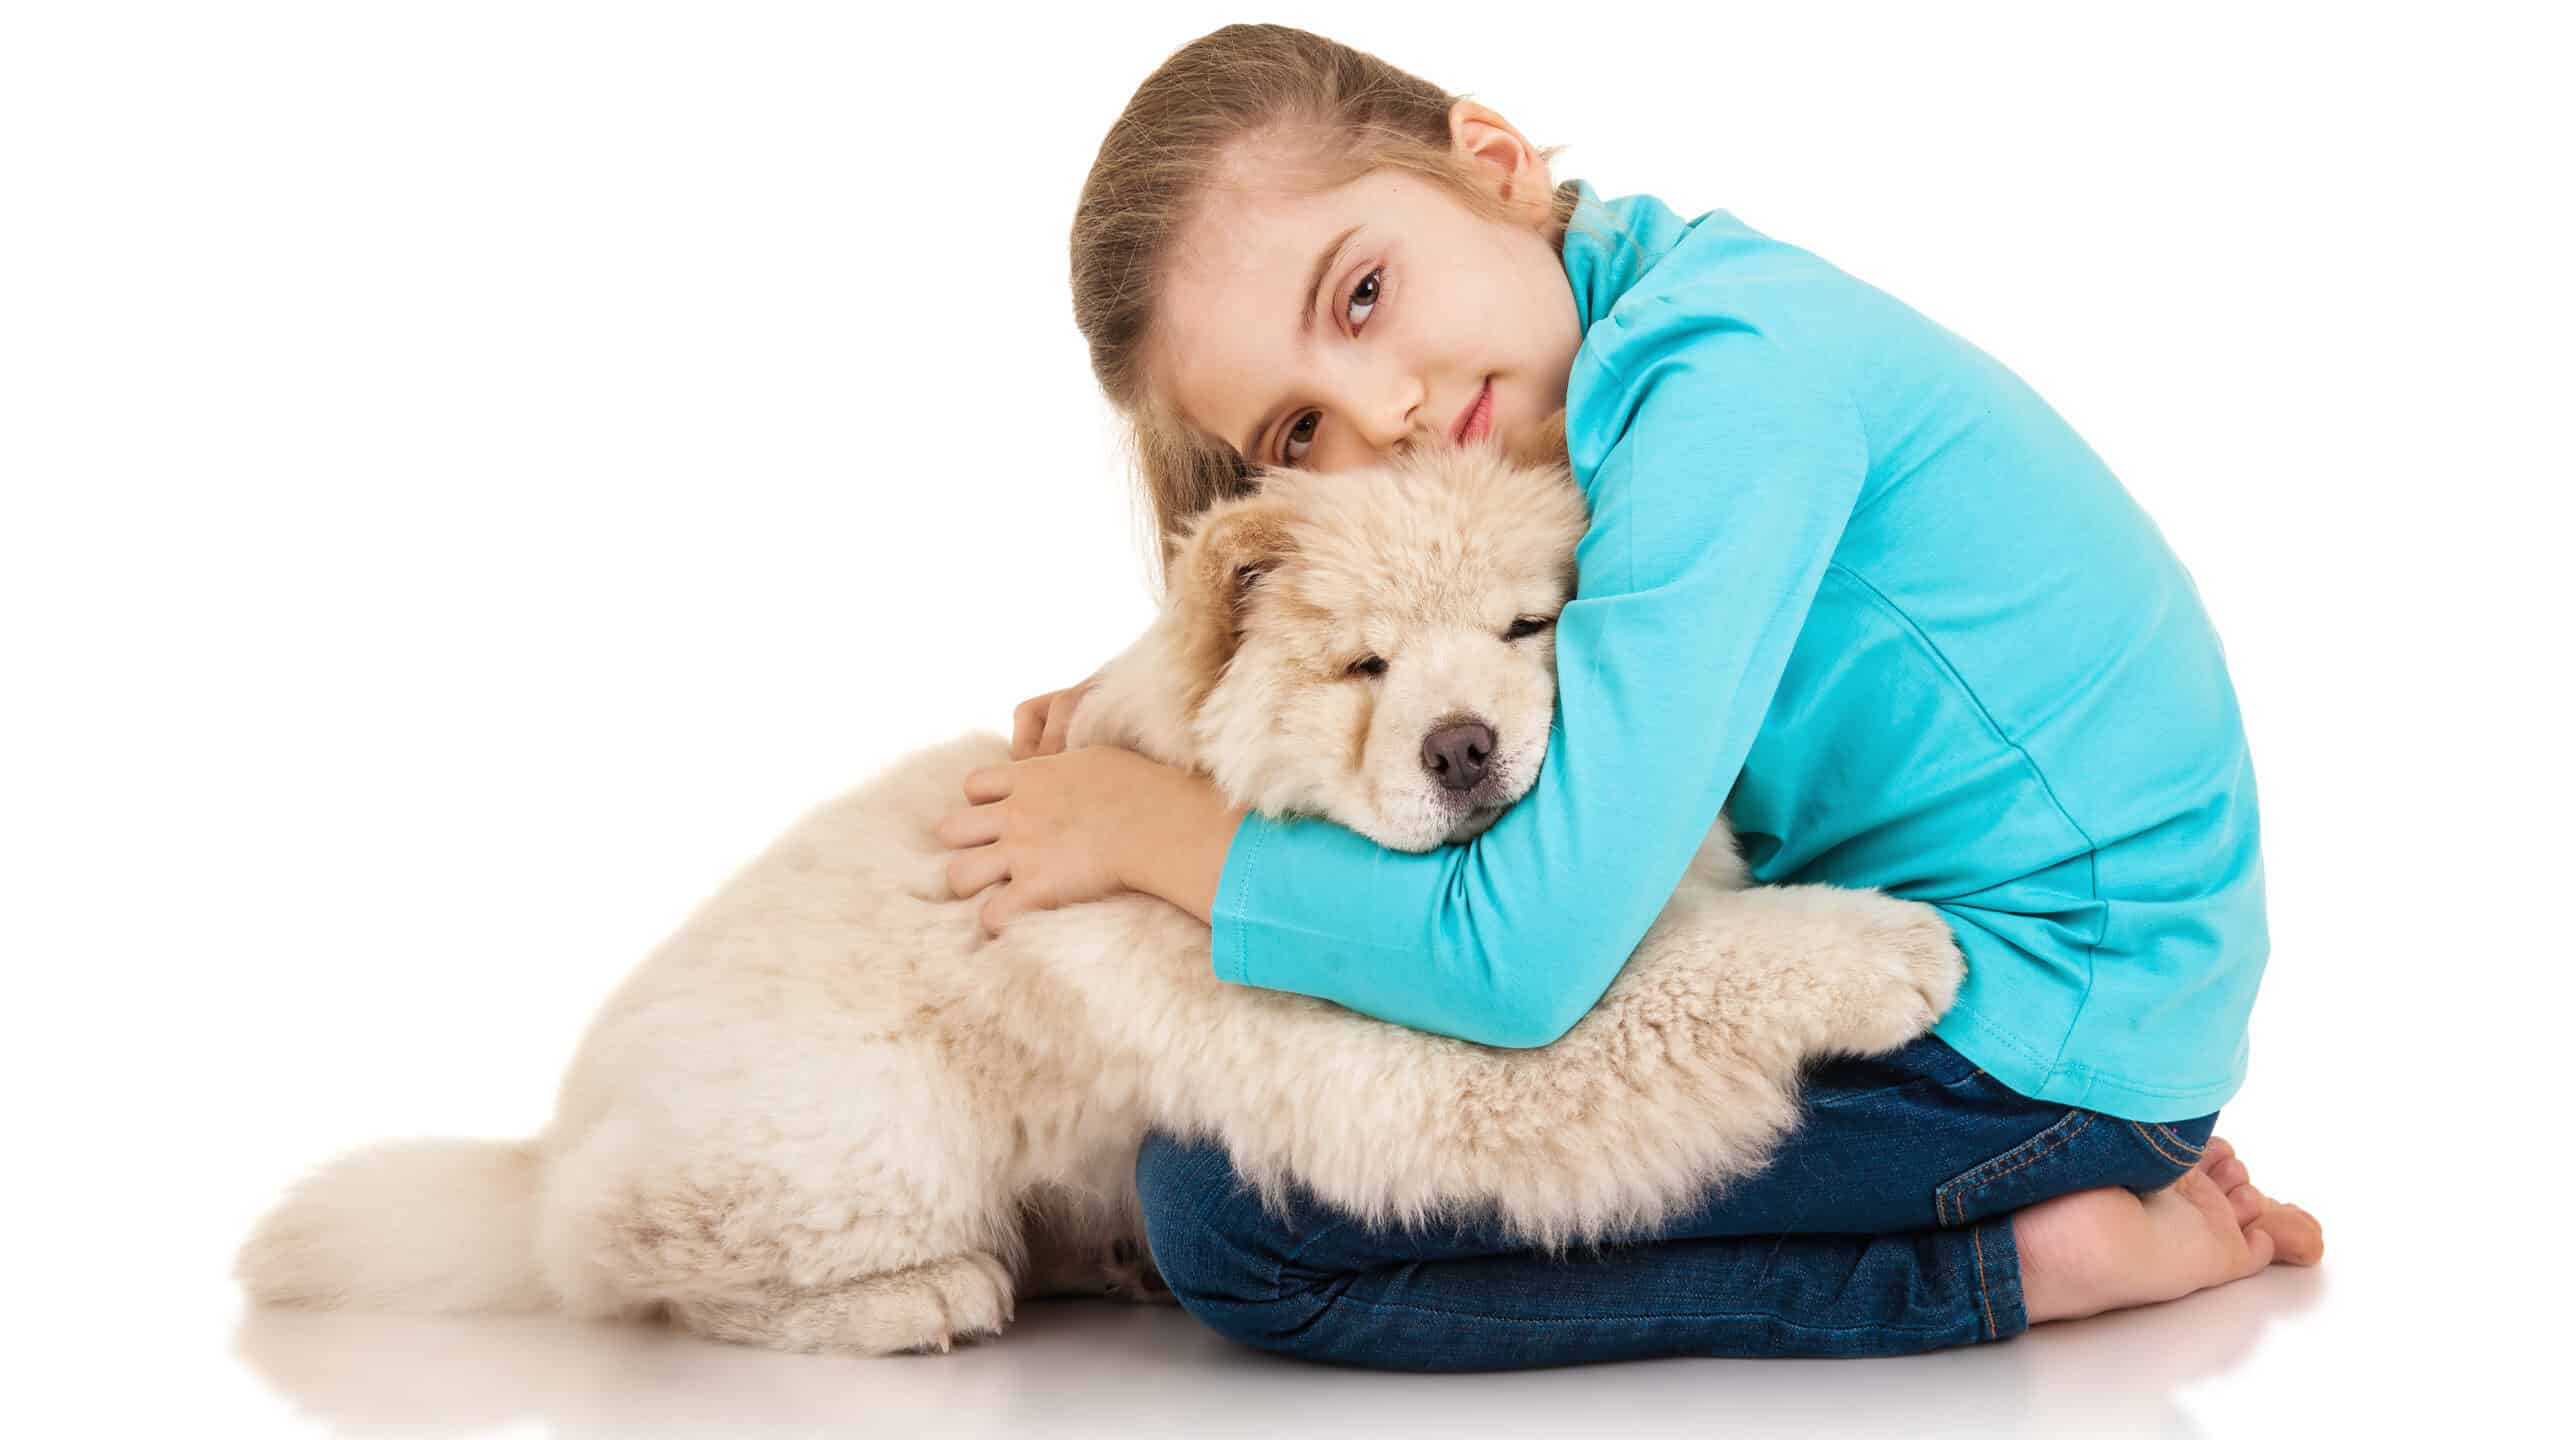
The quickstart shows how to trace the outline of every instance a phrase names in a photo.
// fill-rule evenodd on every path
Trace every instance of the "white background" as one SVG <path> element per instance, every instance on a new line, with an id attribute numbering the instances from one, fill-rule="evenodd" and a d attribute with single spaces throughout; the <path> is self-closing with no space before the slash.
<path id="1" fill-rule="evenodd" d="M 896 756 L 1084 675 L 1150 612 L 1128 480 L 1069 316 L 1065 232 L 1086 165 L 1128 93 L 1168 52 L 1232 17 L 1213 9 L 499 4 L 63 5 L 0 7 L 0 952 L 6 959 L 7 1430 L 544 1434 L 970 1431 L 1394 1430 L 2241 1434 L 2278 1425 L 2419 1416 L 2467 1434 L 2526 1384 L 2547 1332 L 2551 802 L 2552 154 L 2546 47 L 2500 8 L 2377 21 L 2335 7 L 1877 8 L 1287 5 L 1270 9 L 1495 106 L 1599 191 L 1732 211 L 1909 301 L 2025 375 L 2108 459 L 2194 572 L 2224 638 L 2258 761 L 2277 950 L 2255 1016 L 2253 1073 L 2222 1121 L 2266 1188 L 2327 1220 L 2328 1266 L 1966 1352 L 1852 1363 L 1690 1361 L 1433 1381 L 1320 1370 L 1239 1351 L 1176 1314 L 1043 1306 L 1013 1336 L 944 1360 L 774 1357 L 660 1334 L 515 1322 L 247 1315 L 224 1272 L 246 1222 L 300 1166 L 383 1133 L 530 1133 L 589 1008 L 689 907 L 807 805 Z"/>

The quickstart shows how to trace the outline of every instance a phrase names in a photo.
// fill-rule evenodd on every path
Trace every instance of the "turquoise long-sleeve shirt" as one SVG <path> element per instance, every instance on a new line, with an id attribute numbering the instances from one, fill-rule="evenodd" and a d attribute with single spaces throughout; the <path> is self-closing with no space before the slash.
<path id="1" fill-rule="evenodd" d="M 1226 981 L 1315 995 L 1403 1025 L 1507 1047 L 1548 1044 L 1598 1003 L 1724 807 L 1757 880 L 1873 887 L 1939 907 L 1970 964 L 1939 1037 L 2017 1092 L 2141 1121 L 2179 1120 L 2222 1108 L 2246 1070 L 2246 1023 L 2268 952 L 2254 775 L 2223 653 L 2192 581 L 2153 524 L 2083 440 L 2012 371 L 1907 305 L 1719 210 L 1688 221 L 1650 195 L 1605 201 L 1575 180 L 1578 202 L 1561 253 L 1585 333 L 1567 382 L 1568 448 L 1593 517 L 1578 550 L 1578 592 L 1556 620 L 1557 708 L 1543 773 L 1527 795 L 1471 843 L 1412 855 L 1321 820 L 1246 818 L 1227 851 L 1212 912 L 1213 969 Z"/>

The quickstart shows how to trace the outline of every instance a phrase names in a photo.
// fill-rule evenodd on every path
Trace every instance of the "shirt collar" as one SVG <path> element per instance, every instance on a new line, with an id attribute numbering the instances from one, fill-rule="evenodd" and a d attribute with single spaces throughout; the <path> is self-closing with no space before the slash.
<path id="1" fill-rule="evenodd" d="M 1652 195 L 1630 194 L 1613 201 L 1602 199 L 1585 179 L 1570 179 L 1564 182 L 1576 192 L 1576 202 L 1563 239 L 1562 260 L 1577 303 L 1581 325 L 1584 332 L 1609 312 L 1681 238 L 1692 222 Z"/>

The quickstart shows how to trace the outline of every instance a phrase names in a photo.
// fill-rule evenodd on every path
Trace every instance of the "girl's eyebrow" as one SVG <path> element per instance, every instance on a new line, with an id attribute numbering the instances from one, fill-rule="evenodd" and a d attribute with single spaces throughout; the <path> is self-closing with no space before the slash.
<path id="1" fill-rule="evenodd" d="M 1317 258 L 1311 271 L 1298 334 L 1303 340 L 1311 329 L 1323 279 L 1350 238 L 1361 227 L 1354 225 L 1341 232 Z"/>
<path id="2" fill-rule="evenodd" d="M 1361 227 L 1356 224 L 1339 233 L 1316 258 L 1310 274 L 1298 332 L 1303 341 L 1311 331 L 1324 277 L 1330 270 L 1348 241 Z M 1248 435 L 1248 445 L 1242 453 L 1249 457 L 1260 453 L 1264 434 L 1280 415 L 1278 406 L 1255 423 Z"/>

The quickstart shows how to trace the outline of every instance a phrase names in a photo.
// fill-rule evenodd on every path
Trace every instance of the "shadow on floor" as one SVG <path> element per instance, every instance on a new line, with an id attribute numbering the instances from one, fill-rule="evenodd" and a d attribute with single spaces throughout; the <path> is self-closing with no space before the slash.
<path id="1" fill-rule="evenodd" d="M 233 1351 L 258 1377 L 308 1418 L 346 1435 L 459 1436 L 529 1421 L 566 1440 L 643 1435 L 796 1435 L 857 1422 L 869 1433 L 1026 1436 L 1143 1430 L 1152 1422 L 1303 1439 L 1321 1403 L 1329 1420 L 1401 1435 L 1511 1433 L 1695 1434 L 1709 1417 L 1722 1432 L 1873 1436 L 1882 1421 L 1896 1434 L 2189 1436 L 2198 1432 L 2176 1401 L 2180 1390 L 2243 1365 L 2273 1320 L 2318 1302 L 2327 1272 L 2280 1270 L 2173 1304 L 2050 1327 L 1998 1344 L 1890 1360 L 1826 1361 L 1671 1360 L 1511 1374 L 1407 1376 L 1312 1366 L 1256 1354 L 1219 1339 L 1176 1310 L 1083 1302 L 1031 1304 L 1008 1335 L 945 1355 L 880 1358 L 785 1355 L 708 1342 L 652 1326 L 576 1323 L 549 1317 L 414 1317 L 251 1308 L 241 1316 Z"/>

